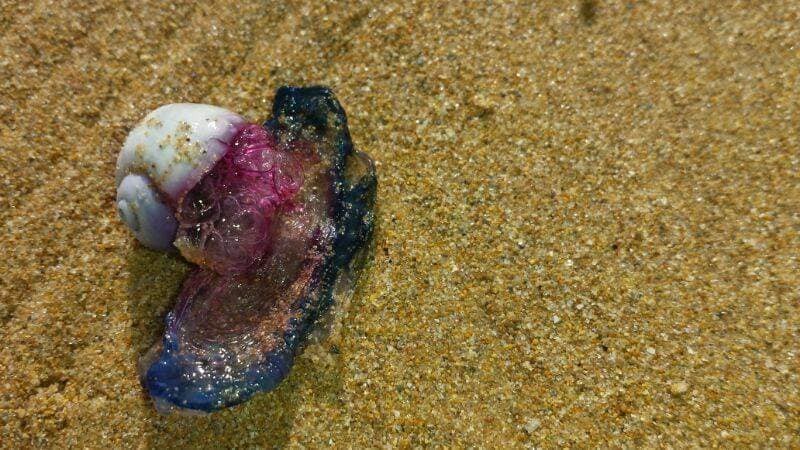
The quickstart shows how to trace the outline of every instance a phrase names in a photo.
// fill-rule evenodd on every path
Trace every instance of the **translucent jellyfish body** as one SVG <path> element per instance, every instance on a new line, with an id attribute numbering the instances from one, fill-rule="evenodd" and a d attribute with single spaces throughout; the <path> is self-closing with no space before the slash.
<path id="1" fill-rule="evenodd" d="M 186 410 L 208 412 L 241 403 L 258 392 L 271 390 L 285 377 L 318 319 L 341 297 L 346 296 L 358 274 L 360 257 L 372 234 L 376 185 L 375 165 L 366 154 L 353 149 L 343 109 L 330 91 L 321 87 L 300 88 L 284 87 L 277 91 L 272 118 L 262 125 L 252 124 L 232 112 L 208 105 L 178 104 L 158 108 L 132 130 L 120 154 L 117 167 L 117 205 L 122 219 L 145 246 L 161 250 L 175 249 L 196 266 L 184 282 L 173 310 L 167 316 L 163 338 L 140 361 L 141 381 L 161 411 Z"/>

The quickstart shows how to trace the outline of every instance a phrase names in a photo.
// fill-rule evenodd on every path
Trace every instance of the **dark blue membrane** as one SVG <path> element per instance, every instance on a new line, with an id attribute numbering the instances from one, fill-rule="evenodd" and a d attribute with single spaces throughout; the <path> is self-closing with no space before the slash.
<path id="1" fill-rule="evenodd" d="M 300 298 L 291 308 L 299 312 L 283 332 L 283 344 L 268 351 L 261 363 L 252 365 L 241 371 L 223 376 L 197 374 L 197 368 L 207 363 L 196 355 L 183 351 L 174 333 L 176 316 L 171 312 L 166 317 L 166 330 L 161 351 L 143 376 L 143 384 L 157 404 L 205 412 L 215 411 L 244 402 L 256 393 L 273 390 L 288 374 L 307 337 L 318 320 L 334 304 L 334 289 L 340 276 L 360 270 L 359 252 L 363 251 L 371 238 L 374 227 L 374 209 L 377 181 L 374 165 L 367 155 L 353 150 L 344 110 L 329 89 L 322 87 L 282 87 L 277 92 L 273 110 L 274 117 L 263 125 L 272 130 L 285 142 L 314 135 L 331 151 L 330 158 L 334 197 L 329 211 L 336 232 L 332 242 L 332 249 L 319 268 L 311 277 L 310 295 Z M 351 162 L 361 164 L 364 170 L 356 180 L 346 179 L 346 165 Z"/>

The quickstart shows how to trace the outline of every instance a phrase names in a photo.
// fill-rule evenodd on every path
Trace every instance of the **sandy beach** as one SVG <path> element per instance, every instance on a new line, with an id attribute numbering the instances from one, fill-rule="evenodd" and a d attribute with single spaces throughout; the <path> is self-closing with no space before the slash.
<path id="1" fill-rule="evenodd" d="M 667 2 L 578 0 L 554 2 L 314 2 L 138 1 L 0 1 L 0 342 L 0 448 L 387 448 L 800 447 L 800 2 Z M 379 174 L 377 227 L 372 258 L 335 336 L 308 348 L 281 387 L 233 409 L 203 417 L 160 416 L 138 382 L 137 359 L 158 338 L 188 265 L 178 256 L 150 252 L 135 241 L 115 213 L 114 165 L 125 135 L 147 112 L 165 103 L 196 102 L 220 105 L 258 122 L 269 116 L 277 86 L 330 85 L 346 109 L 355 145 L 375 158 Z"/>

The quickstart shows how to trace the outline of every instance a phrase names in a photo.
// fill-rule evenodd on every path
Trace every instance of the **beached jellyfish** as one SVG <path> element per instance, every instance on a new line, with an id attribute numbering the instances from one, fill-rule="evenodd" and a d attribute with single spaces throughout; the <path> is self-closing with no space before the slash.
<path id="1" fill-rule="evenodd" d="M 142 244 L 154 249 L 178 252 L 196 266 L 184 281 L 174 308 L 167 314 L 164 335 L 140 361 L 141 381 L 160 411 L 214 411 L 246 401 L 256 393 L 273 389 L 287 374 L 316 322 L 338 299 L 351 294 L 373 228 L 376 175 L 371 157 L 353 148 L 344 111 L 329 89 L 321 87 L 282 87 L 276 93 L 272 118 L 259 126 L 227 110 L 213 106 L 194 104 L 166 104 L 147 115 L 130 133 L 119 156 L 117 166 L 117 206 L 121 217 Z"/>

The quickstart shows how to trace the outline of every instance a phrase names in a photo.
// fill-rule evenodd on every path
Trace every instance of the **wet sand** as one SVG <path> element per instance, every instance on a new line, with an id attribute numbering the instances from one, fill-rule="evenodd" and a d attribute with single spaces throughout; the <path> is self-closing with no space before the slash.
<path id="1" fill-rule="evenodd" d="M 800 446 L 800 50 L 800 2 L 593 2 L 489 3 L 363 2 L 341 7 L 329 2 L 241 2 L 234 8 L 224 1 L 125 2 L 112 0 L 88 7 L 78 1 L 0 3 L 0 274 L 0 447 L 178 448 L 217 447 L 411 447 Z M 164 103 L 186 101 L 219 104 L 258 121 L 269 115 L 274 90 L 283 84 L 332 86 L 348 112 L 354 142 L 378 161 L 380 210 L 373 258 L 335 338 L 309 348 L 281 387 L 232 410 L 200 418 L 159 416 L 137 382 L 136 360 L 157 337 L 187 265 L 176 257 L 151 253 L 135 243 L 114 212 L 114 162 L 127 131 L 147 112 Z"/>

